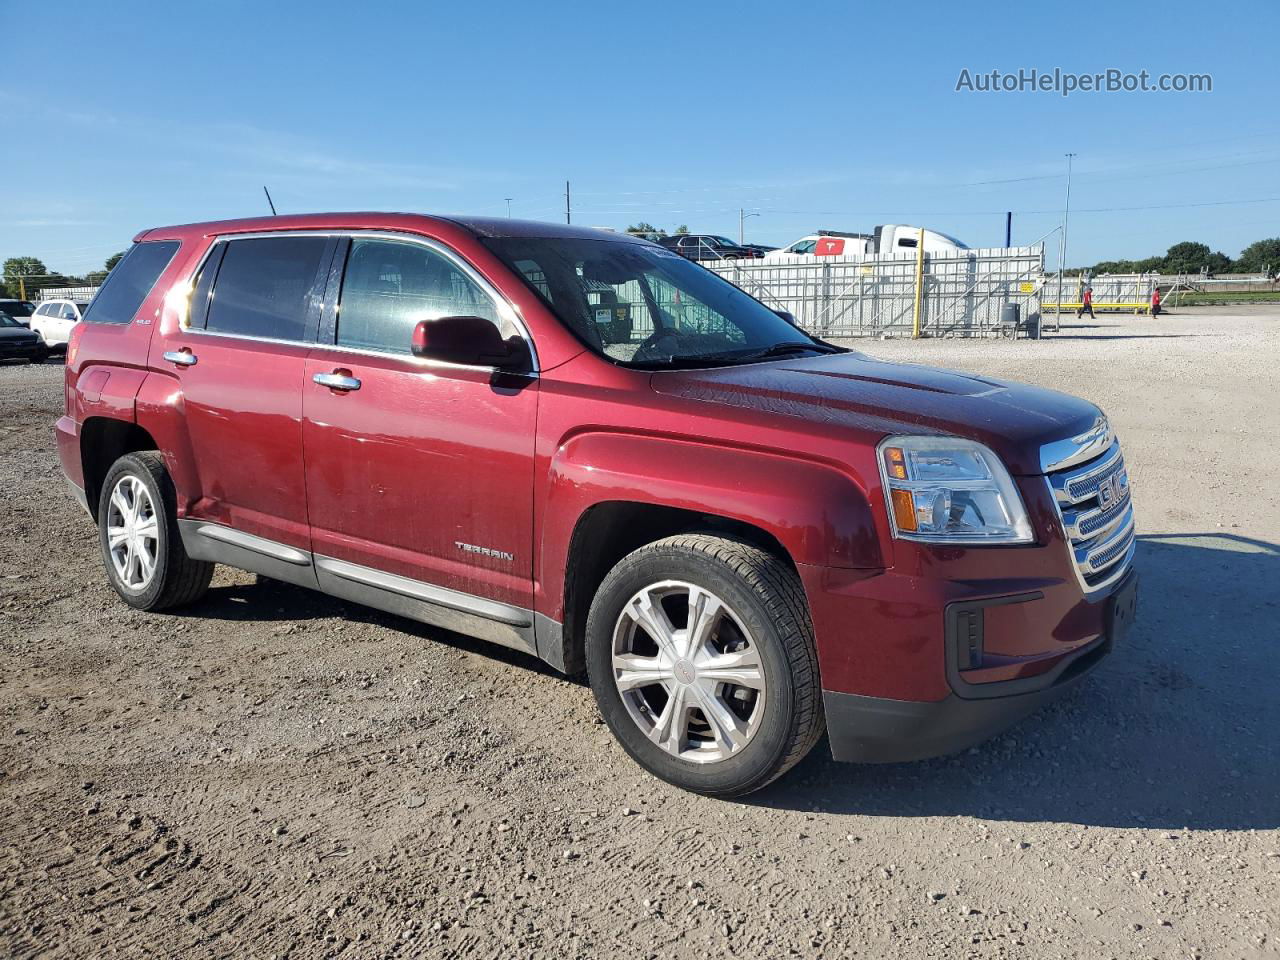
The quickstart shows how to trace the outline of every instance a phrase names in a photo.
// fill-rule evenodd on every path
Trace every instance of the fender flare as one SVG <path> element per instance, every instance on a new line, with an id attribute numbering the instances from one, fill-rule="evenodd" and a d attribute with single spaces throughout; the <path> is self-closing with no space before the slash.
<path id="1" fill-rule="evenodd" d="M 550 458 L 539 543 L 541 613 L 556 621 L 563 621 L 566 572 L 575 528 L 590 508 L 605 502 L 624 502 L 674 508 L 733 520 L 761 529 L 778 541 L 795 564 L 862 569 L 884 568 L 878 514 L 872 507 L 880 489 L 868 490 L 852 471 L 779 451 L 730 446 L 688 439 L 608 432 L 576 434 L 561 445 Z"/>

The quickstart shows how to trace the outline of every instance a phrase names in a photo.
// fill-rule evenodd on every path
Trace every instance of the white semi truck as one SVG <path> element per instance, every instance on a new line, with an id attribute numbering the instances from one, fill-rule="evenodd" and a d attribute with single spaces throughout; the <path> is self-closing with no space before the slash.
<path id="1" fill-rule="evenodd" d="M 873 233 L 853 233 L 831 230 L 822 230 L 804 237 L 787 246 L 768 253 L 763 257 L 767 261 L 783 261 L 797 257 L 844 256 L 854 254 L 881 254 L 916 252 L 920 243 L 922 227 L 897 224 L 875 226 Z M 924 252 L 931 254 L 947 254 L 967 249 L 965 244 L 953 237 L 934 230 L 923 229 Z"/>

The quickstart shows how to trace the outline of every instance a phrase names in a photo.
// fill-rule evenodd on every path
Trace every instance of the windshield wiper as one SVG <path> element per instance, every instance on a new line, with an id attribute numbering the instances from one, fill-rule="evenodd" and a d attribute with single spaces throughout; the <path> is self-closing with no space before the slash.
<path id="1" fill-rule="evenodd" d="M 777 343 L 767 347 L 751 350 L 745 354 L 745 358 L 758 359 L 779 356 L 801 351 L 813 351 L 821 353 L 828 353 L 839 352 L 837 348 L 814 342 L 785 341 Z"/>

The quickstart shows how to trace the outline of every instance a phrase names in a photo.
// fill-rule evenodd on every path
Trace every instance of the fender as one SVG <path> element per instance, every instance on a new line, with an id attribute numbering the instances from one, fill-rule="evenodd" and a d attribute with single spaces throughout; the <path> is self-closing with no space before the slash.
<path id="1" fill-rule="evenodd" d="M 788 453 L 647 435 L 594 432 L 575 435 L 560 446 L 550 460 L 539 568 L 546 617 L 563 620 L 565 569 L 574 528 L 587 509 L 602 502 L 622 501 L 678 508 L 727 518 L 759 527 L 777 539 L 796 564 L 880 570 L 884 565 L 868 490 L 853 476 L 829 464 L 804 459 Z"/>

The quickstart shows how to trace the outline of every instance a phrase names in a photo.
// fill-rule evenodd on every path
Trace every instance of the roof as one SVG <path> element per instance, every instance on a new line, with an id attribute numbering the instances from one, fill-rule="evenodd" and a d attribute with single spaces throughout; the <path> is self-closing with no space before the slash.
<path id="1" fill-rule="evenodd" d="M 161 236 L 183 234 L 207 235 L 282 230 L 315 229 L 412 229 L 451 224 L 482 237 L 546 237 L 580 239 L 610 239 L 628 242 L 645 243 L 643 239 L 604 230 L 546 222 L 498 217 L 473 217 L 462 215 L 433 215 L 386 212 L 338 212 L 271 216 L 202 222 L 153 228 L 139 233 L 134 239 L 139 240 L 149 235 Z"/>

